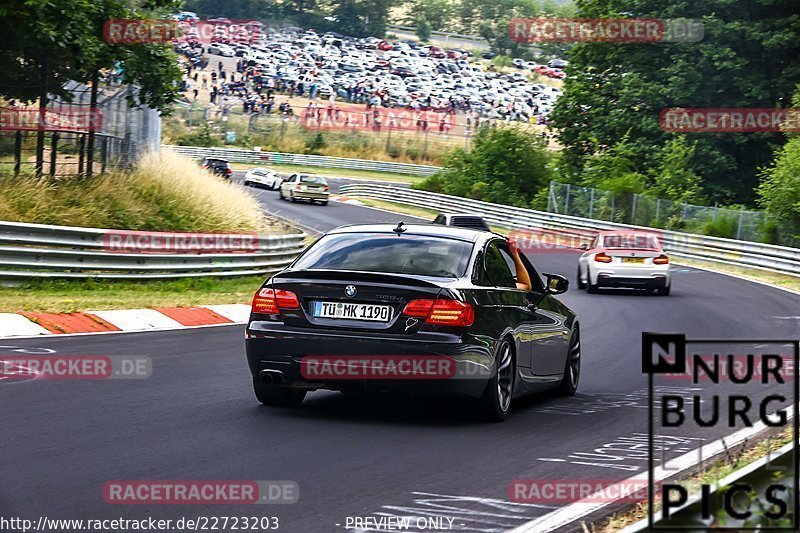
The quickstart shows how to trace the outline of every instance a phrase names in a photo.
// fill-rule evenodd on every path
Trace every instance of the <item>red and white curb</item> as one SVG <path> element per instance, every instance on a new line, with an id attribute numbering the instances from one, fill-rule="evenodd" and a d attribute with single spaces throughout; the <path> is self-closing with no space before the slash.
<path id="1" fill-rule="evenodd" d="M 145 331 L 179 329 L 204 326 L 247 323 L 251 306 L 244 304 L 224 304 L 218 305 L 148 309 L 105 310 L 70 313 L 52 313 L 26 312 L 18 314 L 12 313 L 0 313 L 0 338 L 10 337 L 69 334 Z"/>

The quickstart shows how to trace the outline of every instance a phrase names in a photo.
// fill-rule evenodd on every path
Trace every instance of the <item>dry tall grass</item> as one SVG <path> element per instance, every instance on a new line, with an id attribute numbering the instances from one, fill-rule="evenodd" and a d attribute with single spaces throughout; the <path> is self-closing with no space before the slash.
<path id="1" fill-rule="evenodd" d="M 0 174 L 0 220 L 88 227 L 161 231 L 232 232 L 263 232 L 277 229 L 273 221 L 265 219 L 257 202 L 244 188 L 229 183 L 203 170 L 194 161 L 176 154 L 164 153 L 146 156 L 132 171 L 114 171 L 89 179 L 74 177 L 52 179 L 29 176 L 16 177 L 7 173 Z"/>

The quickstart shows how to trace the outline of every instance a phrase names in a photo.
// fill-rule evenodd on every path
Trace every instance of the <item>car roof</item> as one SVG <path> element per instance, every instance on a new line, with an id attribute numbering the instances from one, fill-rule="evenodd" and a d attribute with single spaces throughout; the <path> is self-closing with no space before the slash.
<path id="1" fill-rule="evenodd" d="M 492 236 L 499 237 L 500 235 L 485 231 L 459 227 L 447 226 L 439 224 L 425 223 L 412 223 L 403 225 L 403 229 L 407 230 L 402 234 L 440 237 L 475 242 Z M 361 225 L 346 225 L 332 230 L 327 234 L 360 233 L 372 233 L 393 235 L 397 224 L 365 224 Z"/>

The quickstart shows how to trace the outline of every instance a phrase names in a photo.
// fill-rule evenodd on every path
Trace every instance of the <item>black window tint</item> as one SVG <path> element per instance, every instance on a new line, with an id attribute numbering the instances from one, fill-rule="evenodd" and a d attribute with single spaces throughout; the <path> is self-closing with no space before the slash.
<path id="1" fill-rule="evenodd" d="M 520 257 L 529 274 L 531 281 L 531 290 L 537 292 L 543 293 L 545 290 L 544 284 L 539 274 L 528 258 L 523 254 L 525 253 L 520 252 Z"/>
<path id="2" fill-rule="evenodd" d="M 459 277 L 464 275 L 471 255 L 473 245 L 469 242 L 438 237 L 405 234 L 401 237 L 378 234 L 336 234 L 323 237 L 303 254 L 292 267 L 299 269 L 327 269 L 411 274 L 441 277 Z"/>
<path id="3" fill-rule="evenodd" d="M 516 284 L 512 270 L 509 267 L 499 249 L 496 242 L 491 242 L 487 248 L 484 258 L 484 262 L 486 273 L 492 285 L 500 287 L 509 287 L 516 288 Z"/>

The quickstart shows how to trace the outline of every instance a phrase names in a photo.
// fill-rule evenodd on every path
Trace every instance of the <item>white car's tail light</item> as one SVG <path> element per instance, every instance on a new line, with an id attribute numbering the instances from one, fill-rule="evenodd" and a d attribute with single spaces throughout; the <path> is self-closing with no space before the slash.
<path id="1" fill-rule="evenodd" d="M 601 253 L 597 253 L 594 257 L 594 261 L 596 262 L 607 263 L 611 263 L 612 261 L 612 257 L 607 255 L 607 254 L 600 252 Z"/>
<path id="2" fill-rule="evenodd" d="M 667 255 L 662 254 L 653 259 L 653 263 L 661 265 L 665 264 L 669 264 L 669 259 Z"/>

